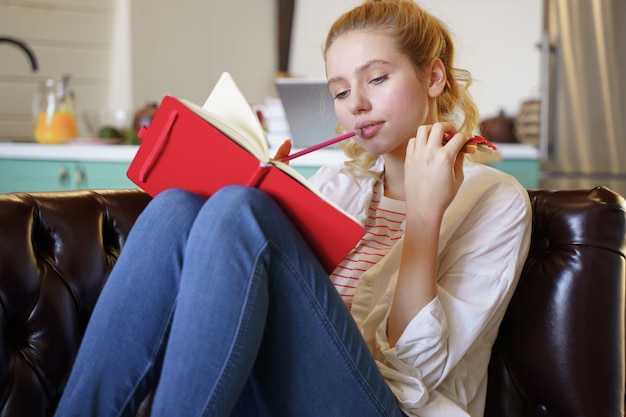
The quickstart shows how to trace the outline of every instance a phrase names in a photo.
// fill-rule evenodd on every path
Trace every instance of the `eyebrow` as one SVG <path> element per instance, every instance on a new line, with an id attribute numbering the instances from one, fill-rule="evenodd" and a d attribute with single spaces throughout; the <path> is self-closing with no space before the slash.
<path id="1" fill-rule="evenodd" d="M 380 64 L 389 64 L 389 62 L 385 60 L 379 59 L 374 59 L 367 62 L 356 69 L 356 72 L 359 73 L 366 71 L 369 68 L 375 65 Z M 331 85 L 333 83 L 338 82 L 344 80 L 344 78 L 340 76 L 328 79 L 327 85 Z"/>

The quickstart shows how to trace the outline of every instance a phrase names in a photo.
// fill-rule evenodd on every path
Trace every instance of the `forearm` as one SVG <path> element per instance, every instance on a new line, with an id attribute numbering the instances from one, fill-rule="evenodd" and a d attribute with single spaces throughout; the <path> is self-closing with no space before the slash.
<path id="1" fill-rule="evenodd" d="M 437 262 L 439 238 L 441 219 L 411 219 L 408 215 L 402 255 L 399 271 L 398 280 L 388 320 L 387 335 L 390 345 L 394 346 L 406 327 L 419 311 L 436 297 Z"/>

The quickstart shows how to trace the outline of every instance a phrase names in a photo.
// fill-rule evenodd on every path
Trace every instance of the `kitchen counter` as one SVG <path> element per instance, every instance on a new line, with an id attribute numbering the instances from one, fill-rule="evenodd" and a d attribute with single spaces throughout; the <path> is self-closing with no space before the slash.
<path id="1" fill-rule="evenodd" d="M 46 145 L 31 143 L 22 143 L 0 142 L 0 159 L 60 160 L 71 160 L 113 162 L 130 162 L 138 150 L 138 146 L 124 145 L 79 144 Z M 291 161 L 292 166 L 319 166 L 323 164 L 343 161 L 345 158 L 341 150 L 333 149 L 321 149 Z M 532 160 L 538 159 L 538 151 L 535 146 L 523 144 L 496 144 L 503 160 L 513 159 Z M 270 154 L 274 153 L 275 149 L 270 149 Z M 294 153 L 300 149 L 294 149 Z"/>
<path id="2" fill-rule="evenodd" d="M 132 188 L 137 186 L 125 177 L 128 166 L 138 150 L 138 146 L 102 144 L 71 143 L 58 145 L 47 145 L 32 143 L 24 143 L 0 142 L 0 192 L 21 191 L 46 191 L 76 189 L 115 188 Z M 527 188 L 536 188 L 539 175 L 538 150 L 531 145 L 511 144 L 498 144 L 499 154 L 489 156 L 488 160 L 482 161 L 514 176 Z M 290 164 L 306 177 L 312 176 L 322 164 L 339 163 L 345 159 L 343 152 L 337 149 L 321 149 L 291 161 Z M 270 155 L 275 154 L 275 149 L 270 149 Z"/>
<path id="3" fill-rule="evenodd" d="M 0 159 L 58 160 L 73 160 L 107 162 L 130 162 L 138 151 L 138 146 L 126 145 L 86 144 L 73 144 L 47 145 L 31 143 L 0 143 Z M 318 167 L 323 164 L 344 161 L 344 155 L 340 150 L 332 149 L 321 149 L 293 160 L 289 164 L 296 167 Z M 270 156 L 274 153 L 276 149 L 270 149 Z"/>
<path id="4" fill-rule="evenodd" d="M 71 144 L 49 145 L 30 143 L 0 143 L 0 159 L 7 159 L 50 160 L 73 160 L 90 161 L 113 162 L 130 162 L 138 150 L 138 146 L 114 145 L 86 144 Z"/>

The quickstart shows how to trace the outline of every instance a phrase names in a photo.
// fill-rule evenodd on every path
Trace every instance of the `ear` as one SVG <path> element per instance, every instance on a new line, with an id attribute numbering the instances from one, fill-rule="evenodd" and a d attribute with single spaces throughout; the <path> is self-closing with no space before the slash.
<path id="1" fill-rule="evenodd" d="M 432 61 L 430 68 L 429 75 L 428 93 L 431 98 L 435 98 L 439 96 L 443 91 L 445 87 L 447 80 L 447 74 L 443 63 L 438 57 Z"/>

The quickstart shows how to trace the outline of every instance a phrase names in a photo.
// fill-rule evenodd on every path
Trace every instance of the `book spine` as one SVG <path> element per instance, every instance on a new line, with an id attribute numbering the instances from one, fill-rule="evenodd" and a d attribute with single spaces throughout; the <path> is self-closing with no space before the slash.
<path id="1" fill-rule="evenodd" d="M 263 179 L 267 174 L 272 166 L 271 164 L 267 164 L 260 162 L 257 168 L 252 175 L 246 184 L 246 186 L 258 188 L 261 183 Z"/>
<path id="2" fill-rule="evenodd" d="M 139 172 L 139 179 L 142 183 L 146 182 L 147 177 L 155 163 L 158 157 L 162 152 L 170 135 L 171 130 L 178 116 L 178 111 L 172 111 L 169 116 L 164 127 L 161 131 L 154 145 Z"/>

